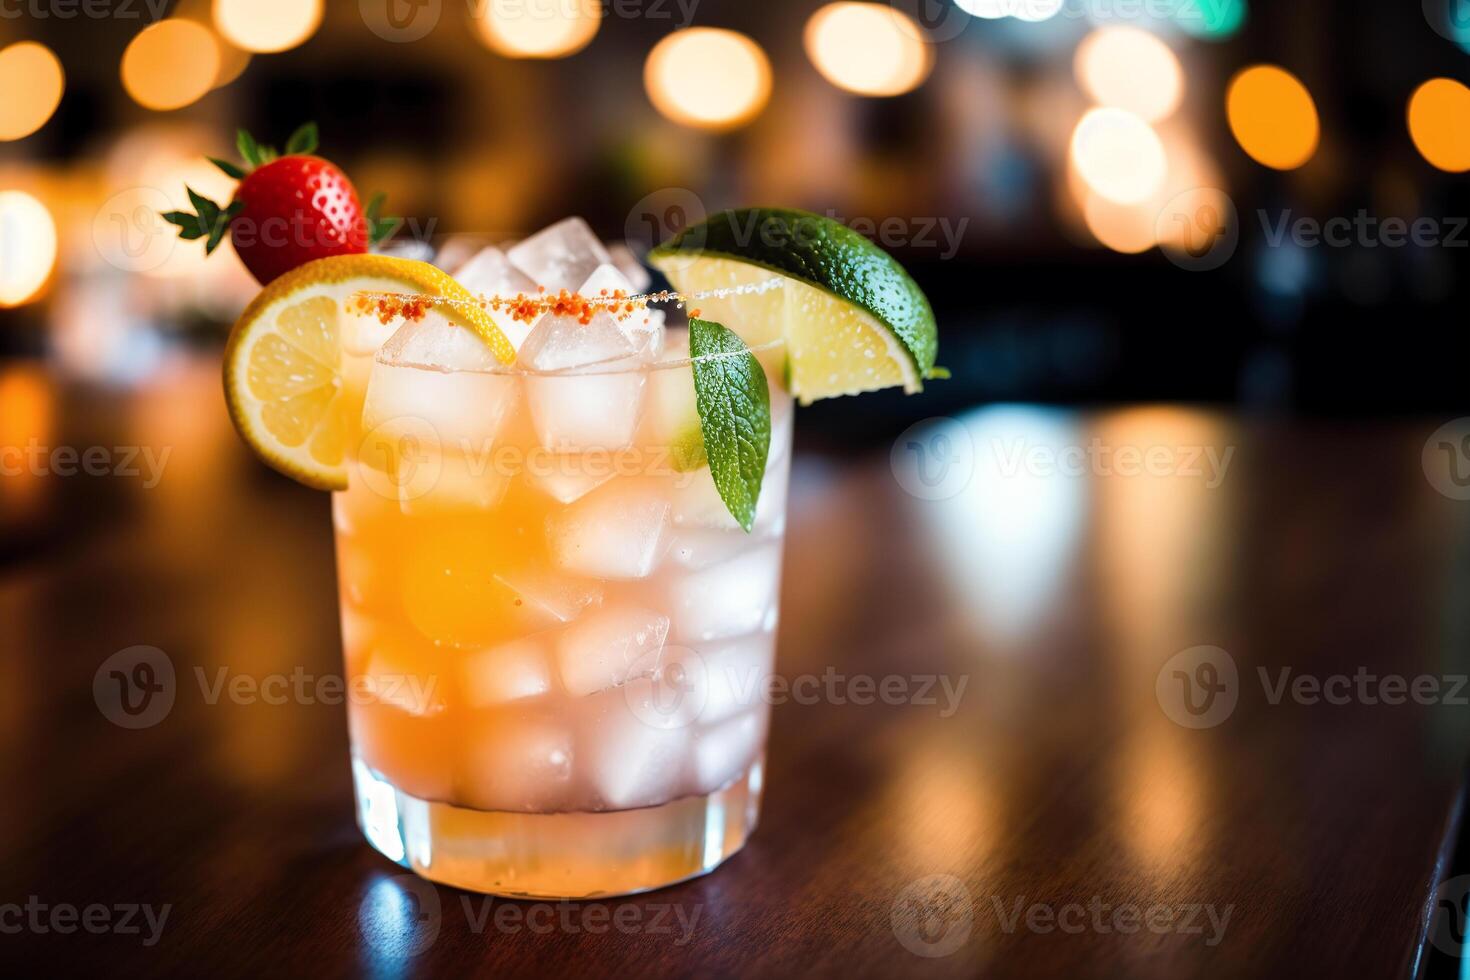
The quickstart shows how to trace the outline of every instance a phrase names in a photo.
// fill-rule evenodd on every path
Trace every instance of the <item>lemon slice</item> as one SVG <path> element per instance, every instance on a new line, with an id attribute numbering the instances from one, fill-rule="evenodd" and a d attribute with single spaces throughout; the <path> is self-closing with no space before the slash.
<path id="1" fill-rule="evenodd" d="M 921 390 L 924 379 L 940 375 L 934 368 L 938 330 L 926 296 L 900 264 L 874 243 L 831 218 L 792 209 L 743 209 L 718 213 L 651 251 L 649 258 L 683 294 L 759 285 L 777 275 L 783 281 L 780 289 L 741 292 L 697 301 L 701 316 L 724 324 L 752 346 L 786 338 L 790 390 L 802 402 L 899 386 L 910 392 Z"/>
<path id="2" fill-rule="evenodd" d="M 294 480 L 317 489 L 340 490 L 347 488 L 346 448 L 354 427 L 350 412 L 357 407 L 344 381 L 344 356 L 349 345 L 348 332 L 362 315 L 348 308 L 356 293 L 406 292 L 461 300 L 438 309 L 448 319 L 475 332 L 503 363 L 514 362 L 515 349 L 474 297 L 444 272 L 426 263 L 388 256 L 354 255 L 317 259 L 275 280 L 256 297 L 233 328 L 224 355 L 224 385 L 228 409 L 241 436 L 263 461 Z"/>

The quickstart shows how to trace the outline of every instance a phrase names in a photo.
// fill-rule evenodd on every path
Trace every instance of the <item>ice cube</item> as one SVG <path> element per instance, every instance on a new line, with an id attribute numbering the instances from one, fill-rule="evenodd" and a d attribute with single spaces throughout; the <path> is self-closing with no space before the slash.
<path id="1" fill-rule="evenodd" d="M 752 764 L 759 755 L 764 737 L 767 714 L 764 709 L 758 709 L 699 733 L 696 741 L 694 754 L 700 792 L 711 792 L 731 782 Z"/>
<path id="2" fill-rule="evenodd" d="M 556 642 L 557 665 L 563 687 L 574 696 L 585 696 L 620 685 L 635 677 L 651 675 L 657 668 L 669 627 L 669 618 L 657 612 L 634 606 L 614 606 L 584 615 L 560 633 Z"/>
<path id="3" fill-rule="evenodd" d="M 577 574 L 606 579 L 639 579 L 650 575 L 656 565 L 663 547 L 670 506 L 667 498 L 659 492 L 658 481 L 629 478 L 621 478 L 590 494 L 551 519 L 549 531 L 553 559 L 560 569 Z"/>
<path id="4" fill-rule="evenodd" d="M 557 720 L 534 713 L 498 711 L 482 713 L 461 746 L 456 783 L 465 803 L 477 809 L 511 811 L 545 811 L 564 808 L 571 779 L 574 754 L 572 732 Z"/>
<path id="5" fill-rule="evenodd" d="M 640 439 L 640 443 L 661 448 L 669 448 L 689 444 L 697 444 L 700 437 L 700 426 L 692 370 L 685 362 L 689 355 L 687 331 L 679 330 L 666 333 L 657 363 L 649 369 Z"/>
<path id="6" fill-rule="evenodd" d="M 732 530 L 690 528 L 673 531 L 667 559 L 683 568 L 697 570 L 707 568 L 734 557 L 750 546 L 750 537 L 741 528 Z"/>
<path id="7" fill-rule="evenodd" d="M 447 685 L 431 661 L 427 659 L 422 644 L 409 641 L 403 634 L 382 630 L 373 632 L 367 642 L 365 667 L 355 680 L 361 695 L 379 704 L 387 705 L 417 716 L 438 715 L 446 709 L 443 690 Z"/>
<path id="8" fill-rule="evenodd" d="M 684 776 L 690 741 L 687 731 L 650 726 L 629 710 L 611 711 L 598 722 L 594 734 L 586 743 L 586 771 L 606 807 L 621 809 L 665 803 L 678 794 Z"/>
<path id="9" fill-rule="evenodd" d="M 632 352 L 645 361 L 658 356 L 662 349 L 664 317 L 663 311 L 637 308 L 631 311 L 599 306 L 594 321 L 601 317 L 612 320 L 628 340 Z M 601 265 L 577 291 L 582 296 L 591 300 L 614 299 L 620 293 L 626 296 L 638 293 L 631 281 L 615 265 Z"/>
<path id="10" fill-rule="evenodd" d="M 715 644 L 703 644 L 700 650 L 700 661 L 703 671 L 703 703 L 698 715 L 699 722 L 706 725 L 716 724 L 741 712 L 765 703 L 774 664 L 774 634 L 763 632 Z"/>
<path id="11" fill-rule="evenodd" d="M 540 318 L 520 349 L 519 360 L 524 367 L 540 372 L 556 372 L 596 366 L 599 370 L 632 357 L 639 352 L 634 343 L 611 316 L 605 313 L 595 313 L 586 325 L 573 317 L 549 314 Z M 630 366 L 638 366 L 635 360 Z"/>
<path id="12" fill-rule="evenodd" d="M 532 484 L 562 504 L 571 504 L 609 481 L 615 473 L 611 461 L 573 455 L 552 455 L 538 458 L 527 469 L 528 478 Z"/>
<path id="13" fill-rule="evenodd" d="M 705 644 L 698 650 L 667 643 L 661 652 L 659 667 L 649 676 L 630 679 L 621 687 L 626 707 L 645 723 L 656 728 L 673 729 L 715 724 L 766 702 L 774 650 L 774 635 L 765 632 L 721 643 Z"/>
<path id="14" fill-rule="evenodd" d="M 635 292 L 644 292 L 650 287 L 652 280 L 648 271 L 626 242 L 616 242 L 606 246 L 613 264 L 630 282 Z"/>
<path id="15" fill-rule="evenodd" d="M 377 358 L 380 363 L 434 368 L 443 371 L 495 371 L 502 367 L 492 350 L 474 332 L 435 313 L 428 313 L 422 319 L 404 323 L 383 346 Z"/>
<path id="16" fill-rule="evenodd" d="M 563 454 L 596 451 L 616 452 L 632 445 L 637 430 L 646 378 L 644 372 L 633 370 L 616 370 L 609 372 L 568 376 L 529 376 L 524 379 L 528 407 L 539 444 L 552 452 Z"/>
<path id="17" fill-rule="evenodd" d="M 781 549 L 778 542 L 759 545 L 725 562 L 692 574 L 675 576 L 671 588 L 671 608 L 673 612 L 673 641 L 684 644 L 698 644 L 760 630 L 778 599 L 781 564 Z"/>
<path id="18" fill-rule="evenodd" d="M 536 283 L 515 267 L 501 250 L 487 246 L 454 272 L 454 278 L 471 293 L 484 297 L 501 297 L 510 299 L 522 294 L 530 295 L 537 294 Z M 493 305 L 486 311 L 518 351 L 530 333 L 532 324 L 515 318 L 505 309 L 496 309 Z"/>
<path id="19" fill-rule="evenodd" d="M 563 289 L 575 290 L 588 279 L 598 266 L 612 263 L 611 255 L 582 218 L 573 217 L 552 225 L 508 249 L 507 255 L 514 265 L 538 284 L 553 292 Z"/>
<path id="20" fill-rule="evenodd" d="M 483 650 L 467 653 L 461 656 L 463 693 L 469 708 L 484 708 L 511 701 L 534 697 L 547 693 L 551 685 L 549 645 L 541 634 Z"/>
<path id="21" fill-rule="evenodd" d="M 420 262 L 432 262 L 436 254 L 434 247 L 430 242 L 411 238 L 397 238 L 373 248 L 374 253 L 392 257 L 407 259 Z"/>
<path id="22" fill-rule="evenodd" d="M 403 482 L 400 488 L 401 510 L 403 514 L 416 515 L 491 510 L 503 499 L 509 487 L 511 475 L 497 470 L 489 456 L 447 453 L 440 456 L 438 474 L 428 474 Z"/>
<path id="23" fill-rule="evenodd" d="M 486 372 L 497 363 L 492 353 L 471 332 L 443 321 L 428 320 L 404 325 L 380 352 L 371 373 L 363 411 L 363 431 L 387 444 L 411 436 L 424 449 L 472 454 L 488 452 L 520 396 L 518 379 L 508 374 Z M 380 464 L 363 453 L 365 461 L 374 466 Z"/>
<path id="24" fill-rule="evenodd" d="M 704 469 L 681 475 L 676 481 L 672 496 L 672 519 L 676 528 L 690 528 L 742 530 L 719 494 L 709 469 Z M 779 533 L 784 520 L 790 464 L 788 455 L 768 463 L 757 502 L 754 528 L 757 533 Z"/>
<path id="25" fill-rule="evenodd" d="M 560 623 L 571 622 L 587 609 L 602 602 L 603 590 L 599 583 L 559 575 L 551 571 L 528 568 L 496 571 L 494 578 L 512 591 L 532 613 L 548 615 Z"/>

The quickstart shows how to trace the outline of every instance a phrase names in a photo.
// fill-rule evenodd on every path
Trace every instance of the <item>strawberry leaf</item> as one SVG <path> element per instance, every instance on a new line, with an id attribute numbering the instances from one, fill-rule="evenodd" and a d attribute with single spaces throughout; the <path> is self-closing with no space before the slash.
<path id="1" fill-rule="evenodd" d="M 227 175 L 236 180 L 242 180 L 246 175 L 245 171 L 237 165 L 225 160 L 212 157 L 208 157 L 209 161 Z"/>
<path id="2" fill-rule="evenodd" d="M 378 192 L 370 201 L 365 211 L 365 216 L 369 233 L 370 245 L 375 246 L 391 237 L 403 223 L 403 219 L 398 217 L 382 217 L 381 212 L 386 199 L 386 193 Z"/>
<path id="3" fill-rule="evenodd" d="M 261 165 L 261 148 L 252 135 L 246 130 L 242 128 L 237 130 L 237 137 L 236 144 L 238 152 L 248 165 L 253 168 Z"/>
<path id="4" fill-rule="evenodd" d="M 219 214 L 209 232 L 209 236 L 206 245 L 206 254 L 211 254 L 219 245 L 227 232 L 232 221 L 244 208 L 244 203 L 236 201 Z"/>
<path id="5" fill-rule="evenodd" d="M 180 228 L 180 238 L 187 241 L 192 241 L 203 237 L 207 234 L 207 230 L 201 226 L 197 215 L 189 212 L 176 211 L 161 214 L 165 221 Z"/>
<path id="6" fill-rule="evenodd" d="M 291 136 L 286 145 L 286 154 L 291 155 L 313 154 L 319 146 L 319 132 L 316 122 L 308 122 L 297 129 Z"/>

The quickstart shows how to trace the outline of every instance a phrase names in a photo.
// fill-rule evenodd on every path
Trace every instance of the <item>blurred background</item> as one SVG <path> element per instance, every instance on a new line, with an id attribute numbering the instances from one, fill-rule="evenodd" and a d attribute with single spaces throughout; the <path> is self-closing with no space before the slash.
<path id="1" fill-rule="evenodd" d="M 419 234 L 474 232 L 512 238 L 569 213 L 583 213 L 608 238 L 660 238 L 699 209 L 774 202 L 830 213 L 879 239 L 913 269 L 938 306 L 955 401 L 1003 398 L 1073 402 L 1176 398 L 1314 411 L 1435 408 L 1457 404 L 1470 344 L 1459 320 L 1470 201 L 1458 174 L 1470 166 L 1470 93 L 1456 79 L 1470 75 L 1456 0 L 1259 3 L 1232 0 L 893 0 L 893 4 L 659 0 L 3 0 L 0 16 L 0 352 L 50 356 L 70 372 L 113 381 L 142 382 L 182 332 L 217 338 L 252 288 L 231 255 L 207 263 L 152 212 L 185 205 L 184 184 L 227 200 L 231 184 L 203 155 L 232 156 L 236 125 L 278 144 L 306 118 L 321 122 L 325 153 L 344 165 L 365 193 L 380 189 Z M 1295 233 L 1301 220 L 1357 219 L 1369 219 L 1332 244 Z M 1431 219 L 1436 230 L 1393 247 L 1390 220 Z"/>
<path id="2" fill-rule="evenodd" d="M 196 243 L 181 243 L 156 212 L 187 206 L 185 184 L 225 202 L 232 185 L 204 156 L 232 157 L 237 125 L 278 144 L 308 118 L 321 123 L 324 153 L 346 167 L 364 194 L 386 191 L 391 212 L 411 218 L 401 235 L 435 239 L 461 232 L 511 240 L 570 213 L 585 215 L 603 236 L 644 248 L 711 210 L 754 203 L 793 205 L 832 215 L 877 239 L 910 268 L 935 302 L 942 330 L 941 361 L 955 376 L 917 400 L 889 394 L 814 409 L 804 438 L 874 445 L 918 419 L 997 399 L 1084 405 L 1167 399 L 1305 414 L 1437 412 L 1461 405 L 1470 346 L 1464 320 L 1470 142 L 1470 13 L 1457 0 L 1255 3 L 1244 0 L 892 0 L 892 4 L 680 0 L 0 0 L 0 358 L 0 436 L 31 433 L 47 411 L 34 372 L 104 389 L 146 388 L 181 359 L 214 350 L 255 287 L 227 246 L 207 262 Z"/>

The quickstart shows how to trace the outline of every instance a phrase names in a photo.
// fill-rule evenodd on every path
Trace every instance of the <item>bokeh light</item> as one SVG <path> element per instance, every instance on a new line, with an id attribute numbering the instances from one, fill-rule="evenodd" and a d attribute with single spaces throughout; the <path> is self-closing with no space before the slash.
<path id="1" fill-rule="evenodd" d="M 1001 19 L 1007 17 L 1013 17 L 1021 21 L 1038 22 L 1050 19 L 1060 12 L 1064 4 L 1064 0 L 954 0 L 957 6 L 974 16 L 986 19 Z"/>
<path id="2" fill-rule="evenodd" d="M 918 24 L 896 8 L 884 4 L 861 2 L 836 2 L 823 7 L 808 20 L 804 34 L 805 49 L 814 66 L 831 83 L 843 89 L 865 96 L 896 96 L 913 90 L 926 79 L 933 65 L 932 51 Z"/>
<path id="3" fill-rule="evenodd" d="M 213 33 L 203 25 L 188 20 L 168 19 L 147 27 L 136 36 L 124 52 L 121 68 L 123 85 L 131 97 L 146 108 L 165 111 L 178 109 L 193 103 L 210 91 L 219 77 L 220 59 L 218 44 Z"/>
<path id="4" fill-rule="evenodd" d="M 1078 174 L 1094 192 L 1112 203 L 1128 205 L 1141 203 L 1157 192 L 1163 182 L 1167 168 L 1164 150 L 1159 137 L 1147 123 L 1132 113 L 1116 108 L 1098 108 L 1086 113 L 1076 127 L 1070 145 L 1071 160 Z"/>
<path id="5" fill-rule="evenodd" d="M 15 307 L 39 298 L 56 264 L 58 242 L 56 225 L 46 206 L 32 195 L 16 190 L 0 191 L 0 308 Z"/>
<path id="6" fill-rule="evenodd" d="M 323 0 L 214 0 L 214 22 L 221 35 L 231 44 L 246 51 L 261 53 L 281 52 L 298 46 L 308 40 L 319 28 L 323 15 Z"/>
<path id="7" fill-rule="evenodd" d="M 568 56 L 580 50 L 592 41 L 600 27 L 602 12 L 600 0 L 489 0 L 473 8 L 473 17 L 482 40 L 492 50 L 507 57 L 548 59 Z"/>
<path id="8" fill-rule="evenodd" d="M 1227 113 L 1232 132 L 1243 150 L 1258 163 L 1280 170 L 1290 170 L 1302 166 L 1312 158 L 1319 144 L 1320 125 L 1316 107 L 1308 90 L 1294 75 L 1276 66 L 1260 65 L 1243 70 L 1230 83 L 1227 94 Z"/>
<path id="9" fill-rule="evenodd" d="M 1447 78 L 1435 78 L 1424 83 L 1411 96 L 1407 112 L 1409 132 L 1417 149 L 1431 165 L 1447 172 L 1458 173 L 1470 170 L 1470 88 L 1457 81 Z"/>
<path id="10" fill-rule="evenodd" d="M 1136 27 L 1108 27 L 1092 32 L 1078 47 L 1074 61 L 1074 69 L 1079 84 L 1092 100 L 1100 105 L 1124 109 L 1149 122 L 1166 118 L 1177 109 L 1184 91 L 1184 76 L 1179 60 L 1166 44 L 1155 35 Z"/>
<path id="11" fill-rule="evenodd" d="M 0 141 L 18 140 L 36 132 L 51 118 L 59 104 L 64 90 L 64 74 L 59 61 L 48 48 L 36 42 L 22 42 L 0 49 L 0 92 L 6 95 L 0 102 Z"/>
<path id="12" fill-rule="evenodd" d="M 649 98 L 660 113 L 674 122 L 691 127 L 719 130 L 737 127 L 756 117 L 768 102 L 771 89 L 771 68 L 765 53 L 753 40 L 737 32 L 711 28 L 693 28 L 673 33 L 658 43 L 650 53 L 643 72 Z"/>

